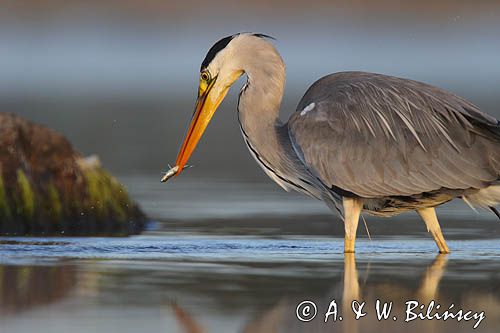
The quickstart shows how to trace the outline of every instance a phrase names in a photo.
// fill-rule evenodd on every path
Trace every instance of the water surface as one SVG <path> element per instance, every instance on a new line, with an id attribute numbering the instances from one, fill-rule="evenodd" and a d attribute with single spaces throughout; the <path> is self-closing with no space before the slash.
<path id="1" fill-rule="evenodd" d="M 35 330 L 42 332 L 133 332 L 138 331 L 187 332 L 327 332 L 336 327 L 352 331 L 369 331 L 376 328 L 397 331 L 404 327 L 412 332 L 426 329 L 470 332 L 473 322 L 432 321 L 403 323 L 404 301 L 415 299 L 425 302 L 433 300 L 447 307 L 452 303 L 459 307 L 485 312 L 486 319 L 478 327 L 479 332 L 494 332 L 500 323 L 500 253 L 497 240 L 465 240 L 448 242 L 455 251 L 450 256 L 436 255 L 434 245 L 427 240 L 397 239 L 359 240 L 357 257 L 343 257 L 341 238 L 298 237 L 283 239 L 266 239 L 251 237 L 183 235 L 153 233 L 149 235 L 126 238 L 64 238 L 2 239 L 0 278 L 1 293 L 0 312 L 3 332 L 25 332 Z M 349 320 L 351 312 L 343 307 L 345 321 L 323 323 L 323 313 L 333 299 L 342 307 L 345 300 L 354 298 L 366 300 L 368 315 L 359 321 Z M 377 322 L 373 309 L 376 299 L 394 301 L 395 313 L 402 317 L 400 321 Z M 309 323 L 301 323 L 295 316 L 296 306 L 303 300 L 312 300 L 318 305 L 319 316 Z"/>
<path id="2" fill-rule="evenodd" d="M 356 256 L 344 257 L 341 224 L 320 202 L 285 193 L 271 185 L 216 181 L 199 183 L 196 191 L 194 182 L 178 180 L 169 187 L 156 185 L 156 178 L 122 177 L 132 194 L 157 221 L 143 235 L 125 238 L 0 238 L 0 332 L 13 332 L 162 332 L 198 333 L 203 332 L 354 332 L 389 331 L 470 332 L 476 321 L 434 320 L 404 322 L 406 301 L 416 300 L 426 305 L 433 300 L 446 309 L 453 303 L 455 309 L 471 310 L 485 315 L 476 332 L 497 332 L 500 322 L 500 271 L 499 224 L 491 214 L 474 212 L 460 204 L 449 205 L 440 210 L 451 255 L 437 255 L 435 245 L 420 221 L 412 213 L 388 220 L 366 219 L 372 239 L 368 238 L 365 230 L 360 229 Z M 317 307 L 317 315 L 311 322 L 300 322 L 296 316 L 297 305 L 305 300 L 313 301 Z M 392 315 L 398 319 L 377 321 L 374 307 L 376 300 L 394 301 Z M 366 316 L 357 321 L 349 307 L 353 298 L 365 302 Z M 324 323 L 324 316 L 334 299 L 343 321 Z"/>

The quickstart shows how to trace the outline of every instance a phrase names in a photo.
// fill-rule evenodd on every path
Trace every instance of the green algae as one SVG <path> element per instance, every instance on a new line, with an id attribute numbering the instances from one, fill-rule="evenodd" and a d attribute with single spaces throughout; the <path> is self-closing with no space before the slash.
<path id="1" fill-rule="evenodd" d="M 130 199 L 120 183 L 107 172 L 99 168 L 90 169 L 84 170 L 84 174 L 87 181 L 87 188 L 89 199 L 90 208 L 99 218 L 112 218 L 118 221 L 123 222 L 127 220 L 127 213 L 130 203 Z"/>
<path id="2" fill-rule="evenodd" d="M 38 183 L 33 183 L 31 179 L 23 169 L 17 169 L 11 185 L 6 184 L 0 169 L 0 234 L 14 235 L 39 234 L 100 235 L 126 236 L 143 228 L 144 217 L 132 201 L 119 181 L 106 171 L 99 167 L 86 168 L 82 166 L 81 170 L 84 180 L 79 187 L 74 187 L 65 192 L 56 185 L 50 178 Z"/>
<path id="3" fill-rule="evenodd" d="M 63 212 L 63 208 L 62 203 L 60 199 L 59 193 L 53 183 L 50 183 L 47 189 L 46 199 L 45 202 L 45 206 L 48 214 L 57 221 L 61 220 Z"/>
<path id="4" fill-rule="evenodd" d="M 17 209 L 17 213 L 22 216 L 32 221 L 35 215 L 36 197 L 35 193 L 32 188 L 29 180 L 23 170 L 19 169 L 17 171 L 17 183 L 19 194 Z"/>

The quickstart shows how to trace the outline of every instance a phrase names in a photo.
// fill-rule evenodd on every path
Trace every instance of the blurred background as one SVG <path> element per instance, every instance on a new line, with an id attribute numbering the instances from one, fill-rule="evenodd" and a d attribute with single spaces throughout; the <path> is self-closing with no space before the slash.
<path id="1" fill-rule="evenodd" d="M 463 96 L 493 115 L 500 116 L 500 1 L 395 1 L 254 1 L 87 0 L 33 0 L 9 1 L 1 0 L 0 8 L 0 110 L 18 114 L 64 133 L 83 154 L 97 153 L 107 168 L 119 175 L 148 175 L 157 178 L 175 158 L 194 105 L 200 64 L 210 46 L 220 38 L 241 31 L 261 32 L 275 37 L 277 46 L 287 65 L 287 88 L 281 116 L 286 120 L 309 85 L 322 76 L 334 72 L 349 70 L 371 71 L 411 78 L 440 86 Z M 236 103 L 241 79 L 235 86 L 215 117 L 191 161 L 196 166 L 183 176 L 231 179 L 246 181 L 270 182 L 249 155 L 240 135 L 236 117 Z"/>
<path id="2" fill-rule="evenodd" d="M 0 111 L 14 113 L 62 132 L 83 155 L 98 154 L 104 166 L 120 179 L 149 216 L 158 222 L 140 236 L 121 238 L 0 238 L 0 332 L 165 332 L 320 332 L 332 330 L 320 318 L 308 325 L 295 320 L 295 306 L 303 299 L 317 300 L 322 312 L 331 299 L 346 300 L 361 297 L 370 303 L 380 297 L 399 302 L 416 297 L 488 313 L 478 332 L 497 332 L 500 324 L 499 223 L 491 212 L 476 213 L 460 203 L 445 206 L 438 212 L 452 255 L 435 257 L 436 246 L 415 213 L 379 222 L 370 216 L 367 220 L 373 241 L 368 240 L 363 225 L 358 232 L 356 260 L 343 256 L 343 225 L 323 204 L 296 194 L 285 194 L 260 169 L 247 152 L 237 125 L 236 105 L 241 78 L 222 105 L 189 163 L 196 165 L 167 185 L 158 182 L 169 163 L 173 163 L 194 107 L 200 64 L 208 49 L 221 38 L 244 30 L 272 35 L 287 65 L 287 87 L 281 115 L 285 121 L 309 86 L 320 77 L 335 72 L 353 70 L 377 72 L 424 81 L 457 93 L 500 119 L 500 0 L 338 1 L 121 0 L 0 0 Z M 348 322 L 342 331 L 471 332 L 472 322 L 420 322 L 412 326 L 375 321 L 373 314 L 366 320 Z"/>

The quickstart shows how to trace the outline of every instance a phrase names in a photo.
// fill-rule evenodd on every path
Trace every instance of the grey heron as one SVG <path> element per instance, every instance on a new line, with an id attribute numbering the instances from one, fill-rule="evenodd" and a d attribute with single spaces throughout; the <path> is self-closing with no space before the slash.
<path id="1" fill-rule="evenodd" d="M 489 208 L 498 215 L 495 206 L 500 203 L 500 125 L 497 119 L 481 111 L 467 100 L 447 91 L 421 82 L 384 75 L 364 72 L 344 72 L 328 75 L 313 83 L 299 103 L 296 111 L 285 124 L 280 121 L 279 112 L 285 85 L 285 64 L 267 35 L 248 33 L 240 33 L 221 39 L 211 47 L 201 65 L 198 96 L 194 114 L 174 167 L 163 177 L 163 181 L 180 174 L 213 115 L 234 82 L 245 73 L 247 79 L 240 92 L 237 112 L 243 138 L 251 154 L 267 175 L 287 191 L 294 190 L 323 201 L 343 219 L 345 231 L 344 252 L 354 252 L 357 226 L 361 212 L 382 216 L 389 216 L 413 210 L 418 212 L 432 235 L 441 253 L 449 253 L 434 208 L 457 197 L 471 205 Z"/>

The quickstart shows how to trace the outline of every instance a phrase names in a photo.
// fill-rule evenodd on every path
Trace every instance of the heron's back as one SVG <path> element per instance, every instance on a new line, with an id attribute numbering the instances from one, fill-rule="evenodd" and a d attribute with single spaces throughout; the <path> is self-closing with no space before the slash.
<path id="1" fill-rule="evenodd" d="M 377 74 L 360 72 L 346 72 L 329 75 L 315 82 L 308 90 L 300 102 L 297 111 L 290 119 L 288 125 L 292 141 L 301 158 L 311 171 L 333 190 L 375 201 L 404 198 L 406 202 L 418 199 L 429 205 L 442 203 L 454 197 L 472 195 L 497 184 L 500 177 L 500 127 L 497 119 L 481 111 L 471 103 L 456 95 L 439 88 L 415 81 Z M 496 196 L 496 191 L 490 191 L 490 195 Z"/>

